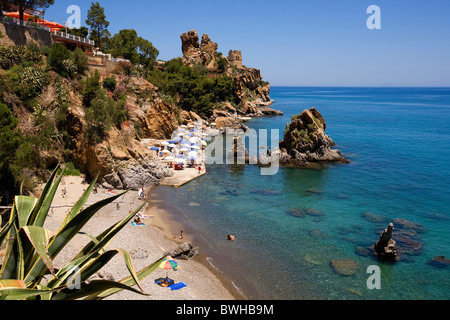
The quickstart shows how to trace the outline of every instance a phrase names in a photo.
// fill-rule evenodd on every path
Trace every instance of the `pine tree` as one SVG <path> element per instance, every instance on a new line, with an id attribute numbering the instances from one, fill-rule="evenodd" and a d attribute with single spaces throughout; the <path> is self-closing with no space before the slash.
<path id="1" fill-rule="evenodd" d="M 96 44 L 101 50 L 106 47 L 104 43 L 111 35 L 107 29 L 109 25 L 109 21 L 106 20 L 106 16 L 104 10 L 104 8 L 100 6 L 99 2 L 93 2 L 88 12 L 87 17 L 86 24 L 90 26 L 91 30 L 90 39 L 96 41 Z"/>

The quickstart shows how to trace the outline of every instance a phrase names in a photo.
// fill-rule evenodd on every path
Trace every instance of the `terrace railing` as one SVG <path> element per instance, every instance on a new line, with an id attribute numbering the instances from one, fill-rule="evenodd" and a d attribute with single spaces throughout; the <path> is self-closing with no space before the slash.
<path id="1" fill-rule="evenodd" d="M 95 45 L 95 41 L 91 40 L 81 37 L 72 35 L 68 33 L 59 31 L 52 31 L 49 26 L 44 26 L 34 22 L 24 21 L 22 21 L 23 22 L 23 26 L 30 28 L 45 30 L 56 36 L 75 41 L 92 45 Z M 21 25 L 21 24 L 21 20 L 16 18 L 7 16 L 2 16 L 4 17 L 0 18 L 0 22 L 2 22 L 6 24 L 10 24 Z"/>
<path id="2" fill-rule="evenodd" d="M 92 40 L 87 39 L 82 37 L 76 36 L 73 35 L 65 32 L 59 31 L 51 31 L 52 34 L 63 38 L 71 40 L 88 44 L 93 45 L 95 45 L 95 42 Z"/>

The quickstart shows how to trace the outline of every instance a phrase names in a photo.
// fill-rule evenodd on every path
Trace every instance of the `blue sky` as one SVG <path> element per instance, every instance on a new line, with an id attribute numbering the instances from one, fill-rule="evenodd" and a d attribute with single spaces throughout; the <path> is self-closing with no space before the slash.
<path id="1" fill-rule="evenodd" d="M 206 32 L 211 39 L 219 44 L 219 51 L 227 54 L 230 49 L 242 50 L 244 65 L 260 69 L 264 79 L 274 86 L 450 86 L 450 1 L 442 0 L 288 0 L 269 1 L 263 0 L 225 0 L 158 1 L 130 0 L 126 1 L 100 0 L 110 24 L 109 30 L 113 35 L 122 29 L 135 29 L 139 35 L 148 40 L 160 51 L 160 59 L 166 60 L 181 56 L 181 42 L 179 35 L 193 28 L 201 35 Z M 62 22 L 68 19 L 67 6 L 78 5 L 81 9 L 83 26 L 92 0 L 56 0 L 54 5 L 46 10 L 46 19 Z M 369 5 L 378 5 L 381 10 L 381 30 L 369 30 L 365 24 L 370 15 L 366 12 Z"/>

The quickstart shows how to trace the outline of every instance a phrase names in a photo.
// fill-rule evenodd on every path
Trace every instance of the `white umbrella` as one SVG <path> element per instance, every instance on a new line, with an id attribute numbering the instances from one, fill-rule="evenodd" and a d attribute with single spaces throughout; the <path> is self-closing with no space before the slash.
<path id="1" fill-rule="evenodd" d="M 197 138 L 193 138 L 195 137 L 191 138 L 188 140 L 192 143 L 196 143 L 197 142 Z"/>
<path id="2" fill-rule="evenodd" d="M 205 140 L 201 140 L 201 142 L 205 147 L 207 144 L 207 142 Z"/>
<path id="3" fill-rule="evenodd" d="M 196 150 L 200 149 L 200 147 L 195 145 L 196 146 L 191 146 L 191 149 L 198 149 Z"/>
<path id="4" fill-rule="evenodd" d="M 190 124 L 189 127 L 194 128 L 192 127 L 196 127 L 194 125 Z"/>
<path id="5" fill-rule="evenodd" d="M 168 150 L 166 149 L 160 152 L 164 153 L 172 153 Z"/>
<path id="6" fill-rule="evenodd" d="M 189 151 L 189 148 L 183 147 L 185 148 L 182 148 L 178 151 L 184 152 Z"/>
<path id="7" fill-rule="evenodd" d="M 169 144 L 168 147 L 173 148 L 177 146 L 174 144 Z"/>
<path id="8" fill-rule="evenodd" d="M 171 156 L 167 157 L 163 160 L 169 161 L 171 161 L 175 160 L 175 157 Z"/>
<path id="9" fill-rule="evenodd" d="M 162 141 L 164 142 L 161 142 L 161 144 L 166 146 L 170 144 L 166 141 Z"/>
<path id="10" fill-rule="evenodd" d="M 198 152 L 194 151 L 191 151 L 188 153 L 188 157 L 198 157 Z"/>

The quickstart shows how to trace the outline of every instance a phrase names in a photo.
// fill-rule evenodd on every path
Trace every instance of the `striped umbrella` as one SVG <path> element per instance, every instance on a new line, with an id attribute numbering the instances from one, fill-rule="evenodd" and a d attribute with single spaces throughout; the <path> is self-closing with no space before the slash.
<path id="1" fill-rule="evenodd" d="M 157 266 L 162 269 L 167 270 L 171 269 L 174 270 L 178 268 L 180 268 L 175 260 L 172 259 L 172 257 L 168 256 Z M 167 276 L 167 271 L 166 273 L 166 278 Z"/>

